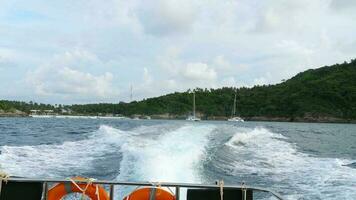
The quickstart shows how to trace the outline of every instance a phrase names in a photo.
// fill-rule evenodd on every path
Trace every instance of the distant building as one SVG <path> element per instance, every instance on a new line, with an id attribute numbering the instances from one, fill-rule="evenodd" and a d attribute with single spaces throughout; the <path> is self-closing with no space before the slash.
<path id="1" fill-rule="evenodd" d="M 54 111 L 52 110 L 30 110 L 30 114 L 33 115 L 53 115 L 54 113 Z"/>
<path id="2" fill-rule="evenodd" d="M 61 109 L 61 113 L 66 114 L 71 114 L 72 112 L 72 110 L 70 109 L 63 109 L 65 108 Z"/>
<path id="3" fill-rule="evenodd" d="M 31 115 L 32 114 L 36 114 L 41 113 L 41 110 L 30 110 Z"/>

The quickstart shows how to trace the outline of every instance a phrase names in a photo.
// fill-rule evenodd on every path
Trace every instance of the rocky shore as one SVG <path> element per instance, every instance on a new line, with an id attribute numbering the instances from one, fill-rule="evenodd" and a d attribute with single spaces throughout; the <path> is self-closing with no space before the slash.
<path id="1" fill-rule="evenodd" d="M 288 117 L 272 117 L 260 116 L 256 116 L 254 117 L 249 117 L 244 119 L 247 121 L 262 121 L 281 122 L 296 122 L 315 123 L 356 123 L 356 120 L 352 120 L 334 117 L 320 116 L 313 117 L 309 116 L 301 117 L 292 117 L 294 118 Z"/>
<path id="2" fill-rule="evenodd" d="M 260 116 L 248 117 L 244 117 L 242 118 L 246 121 L 253 121 L 286 122 L 294 122 L 317 123 L 356 123 L 356 120 L 351 120 L 340 118 L 329 116 L 318 116 L 306 115 L 308 116 L 300 117 L 278 117 Z M 187 115 L 177 115 L 166 113 L 162 114 L 150 115 L 151 119 L 174 120 L 182 120 L 186 119 Z M 28 117 L 30 116 L 26 113 L 18 110 L 16 110 L 9 112 L 5 112 L 2 110 L 0 110 L 0 117 Z M 207 117 L 199 113 L 197 116 L 204 120 L 211 120 L 224 121 L 228 119 L 228 117 L 224 116 L 211 116 Z M 147 119 L 145 118 L 149 115 L 134 115 L 134 117 L 137 117 L 143 119 Z"/>
<path id="3" fill-rule="evenodd" d="M 295 122 L 316 123 L 356 123 L 356 120 L 351 120 L 340 118 L 329 116 L 319 116 L 307 115 L 303 117 L 280 117 L 260 116 L 248 117 L 244 117 L 242 118 L 246 121 L 255 121 L 286 122 Z M 163 114 L 157 115 L 151 115 L 152 120 L 153 119 L 186 119 L 187 115 L 174 115 L 167 113 Z M 217 120 L 224 121 L 228 119 L 228 117 L 224 116 L 209 116 L 207 117 L 200 113 L 196 115 L 204 120 Z"/>
<path id="4" fill-rule="evenodd" d="M 8 111 L 6 112 L 2 110 L 0 110 L 0 117 L 26 117 L 30 116 L 26 113 L 18 110 L 14 110 L 10 112 Z"/>

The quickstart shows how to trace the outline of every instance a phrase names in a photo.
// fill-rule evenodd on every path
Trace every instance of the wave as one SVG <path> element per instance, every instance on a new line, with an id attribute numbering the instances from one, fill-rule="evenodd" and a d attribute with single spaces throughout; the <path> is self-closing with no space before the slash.
<path id="1" fill-rule="evenodd" d="M 196 170 L 199 165 L 198 162 L 201 156 L 204 156 L 204 150 L 205 146 L 208 141 L 207 135 L 214 129 L 214 126 L 188 125 L 172 126 L 161 125 L 138 127 L 128 131 L 124 131 L 110 126 L 103 125 L 96 131 L 89 134 L 86 139 L 82 140 L 66 142 L 59 144 L 28 146 L 4 146 L 0 147 L 0 168 L 14 176 L 33 177 L 66 177 L 74 175 L 97 175 L 101 178 L 106 177 L 108 172 L 114 172 L 117 174 L 113 178 L 120 180 L 159 181 L 190 181 L 195 182 L 199 180 Z M 103 172 L 99 171 L 98 168 L 103 168 Z M 105 158 L 111 159 L 104 162 Z"/>
<path id="2" fill-rule="evenodd" d="M 198 123 L 174 123 L 139 126 L 129 130 L 123 130 L 102 124 L 97 130 L 86 135 L 86 139 L 47 145 L 25 146 L 0 146 L 0 168 L 14 176 L 35 177 L 63 178 L 75 175 L 85 175 L 96 178 L 102 178 L 115 179 L 121 181 L 152 181 L 187 182 L 202 183 L 212 178 L 237 179 L 250 179 L 246 183 L 254 183 L 265 187 L 267 183 L 274 189 L 288 195 L 287 199 L 332 199 L 336 197 L 343 199 L 352 199 L 356 194 L 353 188 L 356 184 L 356 170 L 354 166 L 355 161 L 344 159 L 314 157 L 305 153 L 299 152 L 296 144 L 290 143 L 287 137 L 264 128 L 244 128 Z M 117 193 L 124 195 L 129 189 L 120 187 Z"/>
<path id="3" fill-rule="evenodd" d="M 209 140 L 208 137 L 215 127 L 216 126 L 196 125 L 185 125 L 176 129 L 162 132 L 162 128 L 158 127 L 146 129 L 136 129 L 135 131 L 141 130 L 144 134 L 152 136 L 144 138 L 142 137 L 138 140 L 131 140 L 121 146 L 121 150 L 123 154 L 120 169 L 120 173 L 117 177 L 117 180 L 142 181 L 161 182 L 192 182 L 197 183 L 201 182 L 201 161 L 204 160 L 206 146 Z M 125 187 L 121 187 L 120 190 L 116 191 L 120 196 L 124 196 L 135 188 Z M 181 190 L 181 195 L 185 196 L 185 190 Z"/>
<path id="4" fill-rule="evenodd" d="M 200 182 L 198 170 L 199 162 L 205 151 L 205 146 L 208 141 L 207 137 L 215 127 L 213 126 L 196 126 L 186 125 L 182 127 L 170 132 L 161 135 L 157 138 L 151 139 L 132 141 L 122 146 L 123 158 L 120 171 L 122 172 L 117 178 L 120 180 L 139 180 L 162 181 L 172 181 L 195 182 Z"/>
<path id="5" fill-rule="evenodd" d="M 119 146 L 126 140 L 125 138 L 129 133 L 107 126 L 100 126 L 100 128 L 89 136 L 88 139 L 76 141 L 65 142 L 61 144 L 42 145 L 32 146 L 4 146 L 0 147 L 0 168 L 12 175 L 26 177 L 59 177 L 68 176 L 72 174 L 88 174 L 92 169 L 93 163 L 96 159 L 100 159 L 108 153 L 117 151 L 117 146 Z"/>
<path id="6" fill-rule="evenodd" d="M 344 165 L 353 161 L 345 159 L 329 158 L 317 158 L 304 153 L 298 152 L 297 145 L 287 142 L 287 138 L 280 134 L 274 133 L 264 128 L 256 128 L 248 131 L 235 133 L 225 145 L 229 151 L 233 153 L 233 157 L 238 158 L 229 163 L 223 162 L 218 167 L 228 171 L 233 175 L 237 176 L 243 174 L 255 175 L 268 178 L 272 182 L 276 184 L 276 190 L 289 191 L 289 199 L 307 198 L 308 199 L 318 198 L 327 199 L 332 199 L 334 194 L 336 198 L 347 199 L 351 199 L 356 196 L 356 191 L 353 189 L 356 184 L 356 170 Z"/>

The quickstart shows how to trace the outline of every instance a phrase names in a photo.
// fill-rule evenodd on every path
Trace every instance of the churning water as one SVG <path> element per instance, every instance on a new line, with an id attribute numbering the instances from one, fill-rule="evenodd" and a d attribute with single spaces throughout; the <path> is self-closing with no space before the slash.
<path id="1" fill-rule="evenodd" d="M 281 193 L 288 199 L 356 199 L 356 125 L 338 124 L 277 123 L 263 122 L 247 122 L 243 123 L 225 122 L 197 122 L 145 120 L 62 119 L 0 118 L 0 169 L 14 176 L 45 178 L 64 178 L 78 175 L 102 179 L 125 181 L 150 181 L 200 183 L 210 183 L 222 179 L 228 184 L 245 184 L 270 188 Z M 118 190 L 119 195 L 126 195 L 129 189 Z"/>

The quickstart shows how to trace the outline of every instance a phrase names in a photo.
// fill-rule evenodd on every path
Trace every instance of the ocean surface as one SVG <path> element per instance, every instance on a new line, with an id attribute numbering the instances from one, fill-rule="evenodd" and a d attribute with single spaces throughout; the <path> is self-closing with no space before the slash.
<path id="1" fill-rule="evenodd" d="M 288 123 L 264 122 L 247 122 L 243 123 L 216 121 L 203 121 L 199 122 L 154 120 L 80 119 L 0 118 L 0 169 L 14 176 L 49 178 L 65 178 L 78 175 L 102 179 L 125 181 L 161 181 L 193 183 L 213 183 L 217 180 L 224 180 L 225 184 L 235 184 L 239 185 L 243 182 L 250 185 L 270 188 L 280 193 L 288 199 L 308 199 L 312 200 L 323 199 L 356 199 L 356 125 L 346 124 Z M 119 188 L 117 192 L 120 197 L 128 193 L 130 188 Z M 255 197 L 263 199 L 270 198 L 262 194 L 256 194 Z"/>

